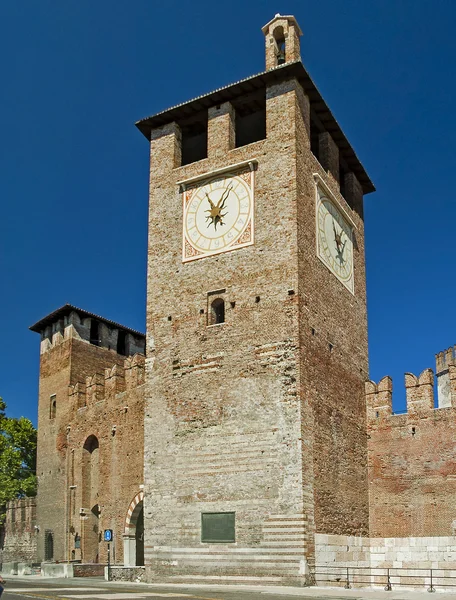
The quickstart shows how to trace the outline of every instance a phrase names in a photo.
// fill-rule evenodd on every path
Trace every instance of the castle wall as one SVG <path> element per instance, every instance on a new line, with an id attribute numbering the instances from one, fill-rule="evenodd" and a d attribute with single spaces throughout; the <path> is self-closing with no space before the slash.
<path id="1" fill-rule="evenodd" d="M 434 408 L 434 378 L 430 368 L 418 377 L 406 373 L 407 414 L 392 414 L 392 381 L 387 377 L 381 380 L 378 385 L 371 382 L 366 385 L 368 409 L 368 449 L 370 504 L 370 536 L 375 537 L 395 537 L 452 536 L 456 512 L 453 501 L 456 491 L 456 410 L 450 396 L 451 405 L 445 408 Z M 451 382 L 456 378 L 455 367 L 450 367 Z"/>
<path id="2" fill-rule="evenodd" d="M 107 347 L 95 346 L 73 335 L 67 335 L 41 353 L 39 403 L 37 472 L 38 476 L 37 521 L 39 528 L 37 539 L 39 560 L 64 560 L 79 559 L 89 562 L 106 561 L 106 544 L 100 544 L 93 530 L 113 529 L 115 533 L 111 559 L 122 564 L 125 527 L 128 509 L 143 482 L 143 456 L 144 358 L 141 354 L 125 358 Z M 84 449 L 84 445 L 90 436 L 96 438 L 98 446 L 92 454 Z M 91 460 L 93 469 L 89 478 L 86 462 Z M 83 499 L 83 487 L 90 489 Z M 90 535 L 92 540 L 91 545 L 86 541 Z"/>
<path id="3" fill-rule="evenodd" d="M 36 542 L 37 532 L 35 528 L 36 522 L 36 498 L 21 498 L 7 503 L 6 512 L 4 545 L 0 563 L 17 562 L 35 562 L 37 559 L 37 544 Z"/>
<path id="4" fill-rule="evenodd" d="M 294 138 L 296 107 L 296 83 L 289 82 L 267 89 L 267 139 L 219 153 L 216 148 L 226 148 L 230 133 L 225 106 L 209 112 L 209 158 L 178 168 L 178 130 L 171 126 L 152 132 L 147 317 L 148 344 L 145 437 L 145 489 L 146 569 L 148 579 L 169 577 L 185 581 L 208 576 L 248 582 L 259 575 L 270 581 L 304 576 L 307 547 L 307 514 L 304 510 L 302 483 L 303 466 L 301 428 L 301 406 L 298 358 L 298 302 L 290 290 L 297 290 L 296 153 Z M 177 181 L 254 158 L 259 162 L 255 175 L 255 245 L 182 265 L 182 199 Z M 231 544 L 214 544 L 201 542 L 201 513 L 235 511 L 237 540 Z M 207 293 L 212 290 L 223 290 L 226 308 L 225 324 L 207 327 Z"/>
<path id="5" fill-rule="evenodd" d="M 409 587 L 418 590 L 419 588 L 428 589 L 431 584 L 431 568 L 433 579 L 433 584 L 439 591 L 445 588 L 452 590 L 453 579 L 456 575 L 456 540 L 455 536 L 371 538 L 359 536 L 330 535 L 316 534 L 316 584 L 344 587 L 347 580 L 347 569 L 350 587 L 364 587 L 371 585 L 384 589 L 387 582 L 388 571 L 393 591 L 400 585 L 402 589 Z"/>
<path id="6" fill-rule="evenodd" d="M 143 429 L 144 407 L 144 356 L 137 355 L 125 360 L 125 364 L 111 366 L 103 372 L 87 377 L 85 388 L 78 384 L 71 389 L 70 396 L 72 411 L 68 435 L 68 473 L 69 493 L 68 502 L 69 542 L 68 546 L 70 558 L 79 559 L 83 562 L 107 562 L 107 543 L 89 544 L 87 537 L 94 526 L 98 529 L 99 536 L 104 529 L 113 529 L 115 539 L 111 545 L 111 561 L 115 564 L 124 564 L 124 537 L 128 510 L 133 499 L 142 488 L 144 456 Z M 85 494 L 84 489 L 88 484 L 84 470 L 85 452 L 84 445 L 92 435 L 98 440 L 97 477 L 92 473 L 90 484 L 92 488 Z M 93 505 L 98 505 L 98 515 L 93 514 Z M 81 542 L 79 548 L 77 541 L 80 536 Z"/>

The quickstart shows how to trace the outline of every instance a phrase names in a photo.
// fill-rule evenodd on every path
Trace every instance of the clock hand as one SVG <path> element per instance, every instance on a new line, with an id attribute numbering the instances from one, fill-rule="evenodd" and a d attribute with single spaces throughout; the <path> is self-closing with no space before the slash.
<path id="1" fill-rule="evenodd" d="M 215 208 L 215 206 L 213 202 L 211 200 L 207 192 L 206 191 L 206 196 L 210 204 L 211 208 L 211 209 Z M 208 212 L 207 210 L 206 212 Z"/>
<path id="2" fill-rule="evenodd" d="M 336 232 L 335 225 L 333 221 L 333 228 L 335 237 L 335 241 L 337 248 L 337 250 L 340 250 L 340 246 L 342 245 L 342 238 L 341 240 L 342 232 L 342 228 L 339 233 Z M 344 247 L 346 242 L 344 242 Z M 343 253 L 343 249 L 342 247 L 342 251 Z"/>
<path id="3" fill-rule="evenodd" d="M 223 209 L 225 203 L 229 194 L 232 189 L 232 185 L 230 185 L 225 191 L 222 195 L 217 204 L 217 208 Z"/>

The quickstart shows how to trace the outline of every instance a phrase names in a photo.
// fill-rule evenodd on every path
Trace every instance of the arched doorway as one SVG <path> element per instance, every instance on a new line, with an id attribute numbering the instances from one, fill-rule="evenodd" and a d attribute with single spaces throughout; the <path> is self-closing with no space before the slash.
<path id="1" fill-rule="evenodd" d="M 139 502 L 138 507 L 141 507 L 137 518 L 136 525 L 135 537 L 136 553 L 136 566 L 144 566 L 144 517 L 143 502 Z"/>
<path id="2" fill-rule="evenodd" d="M 45 532 L 44 549 L 44 557 L 45 561 L 52 561 L 54 557 L 54 545 L 53 532 L 50 530 L 46 530 Z"/>
<path id="3" fill-rule="evenodd" d="M 143 504 L 144 492 L 140 491 L 132 501 L 128 509 L 125 523 L 124 544 L 124 566 L 144 566 L 144 521 Z"/>

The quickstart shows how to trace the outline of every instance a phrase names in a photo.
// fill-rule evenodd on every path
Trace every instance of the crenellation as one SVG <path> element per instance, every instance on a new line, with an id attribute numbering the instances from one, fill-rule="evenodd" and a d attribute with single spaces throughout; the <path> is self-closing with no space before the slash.
<path id="1" fill-rule="evenodd" d="M 81 408 L 86 406 L 86 384 L 82 382 L 78 382 L 75 384 L 69 386 L 69 394 L 70 404 L 77 409 Z"/>
<path id="2" fill-rule="evenodd" d="M 366 394 L 367 416 L 369 422 L 375 423 L 392 415 L 392 379 L 388 376 L 384 376 L 377 385 L 372 381 L 366 382 L 365 387 Z"/>
<path id="3" fill-rule="evenodd" d="M 235 144 L 235 127 L 234 123 L 235 117 L 235 112 L 233 106 L 229 101 L 208 109 L 208 156 L 209 158 L 225 154 L 234 148 Z"/>
<path id="4" fill-rule="evenodd" d="M 406 400 L 407 410 L 410 415 L 417 416 L 424 416 L 434 409 L 434 375 L 432 369 L 426 369 L 417 377 L 410 373 L 405 373 Z"/>
<path id="5" fill-rule="evenodd" d="M 333 178 L 338 190 L 339 190 L 339 149 L 337 145 L 334 141 L 329 132 L 326 131 L 319 134 L 319 159 L 320 163 L 327 173 Z"/>
<path id="6" fill-rule="evenodd" d="M 95 374 L 86 378 L 86 392 L 87 404 L 88 406 L 97 402 L 104 400 L 104 395 L 105 381 L 103 373 L 95 373 Z"/>
<path id="7" fill-rule="evenodd" d="M 106 398 L 110 399 L 116 396 L 116 394 L 125 391 L 126 388 L 125 383 L 125 368 L 122 368 L 117 364 L 112 367 L 105 369 L 105 392 Z"/>
<path id="8" fill-rule="evenodd" d="M 438 395 L 438 408 L 444 408 L 452 406 L 456 406 L 456 396 L 454 386 L 452 382 L 454 378 L 450 373 L 452 369 L 456 366 L 456 345 L 440 352 L 435 355 L 436 361 L 436 372 Z"/>
<path id="9" fill-rule="evenodd" d="M 145 380 L 145 356 L 141 354 L 137 354 L 131 357 L 130 357 L 125 360 L 125 381 L 126 389 L 130 390 L 143 384 Z"/>

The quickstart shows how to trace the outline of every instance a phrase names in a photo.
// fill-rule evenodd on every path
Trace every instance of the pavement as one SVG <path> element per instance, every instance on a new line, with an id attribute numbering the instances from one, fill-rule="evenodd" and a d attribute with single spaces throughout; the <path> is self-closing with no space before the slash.
<path id="1" fill-rule="evenodd" d="M 381 599 L 398 600 L 423 600 L 430 595 L 426 588 L 411 590 L 398 587 L 389 592 L 382 589 L 362 588 L 350 589 L 314 586 L 305 588 L 284 586 L 201 584 L 140 583 L 122 582 L 108 582 L 101 578 L 47 578 L 39 575 L 29 576 L 6 576 L 7 582 L 2 600 L 11 600 L 19 598 L 43 598 L 80 600 L 92 598 L 103 600 L 132 600 L 148 598 L 184 598 L 188 600 L 258 600 L 265 597 L 295 600 L 298 597 L 318 600 L 331 599 L 336 600 L 352 598 L 359 600 Z M 440 594 L 446 599 L 456 600 L 456 591 L 445 591 L 437 589 L 435 594 Z"/>

